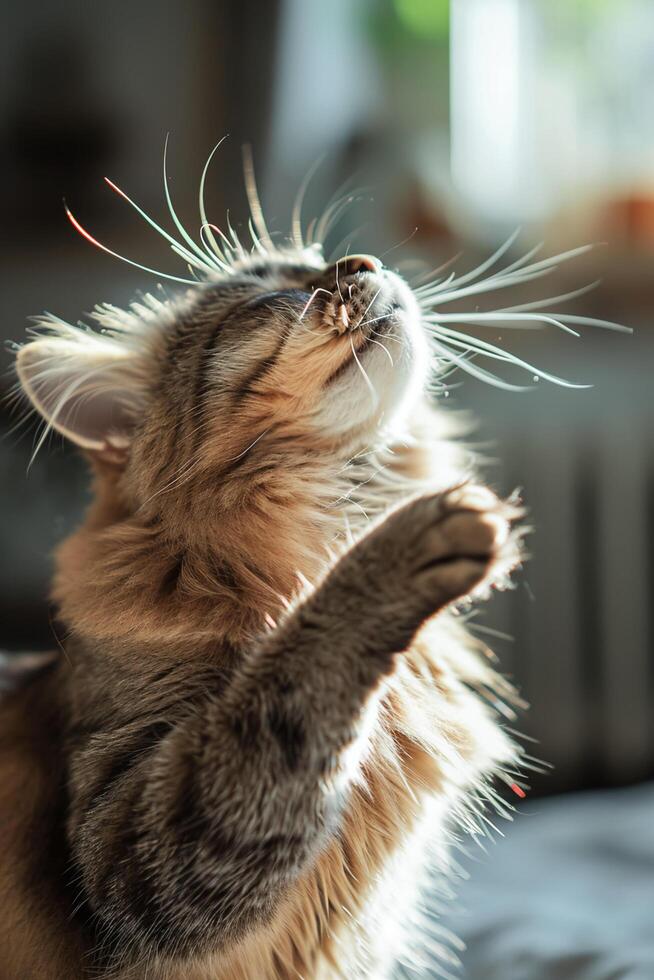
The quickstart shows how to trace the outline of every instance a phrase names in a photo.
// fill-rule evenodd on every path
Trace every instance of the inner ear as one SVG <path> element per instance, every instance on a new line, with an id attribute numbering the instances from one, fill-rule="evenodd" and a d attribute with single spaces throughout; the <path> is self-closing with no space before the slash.
<path id="1" fill-rule="evenodd" d="M 98 454 L 113 462 L 119 462 L 126 458 L 135 421 L 142 406 L 141 392 L 134 363 L 135 353 L 114 342 L 103 342 L 103 338 L 87 343 L 54 338 L 42 338 L 29 343 L 20 350 L 17 356 L 17 370 L 22 387 L 35 408 L 48 424 L 81 448 Z"/>

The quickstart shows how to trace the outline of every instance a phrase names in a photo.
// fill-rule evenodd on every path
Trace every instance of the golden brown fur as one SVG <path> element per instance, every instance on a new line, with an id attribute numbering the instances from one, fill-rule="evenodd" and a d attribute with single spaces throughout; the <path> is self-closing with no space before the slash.
<path id="1" fill-rule="evenodd" d="M 447 872 L 447 840 L 463 825 L 475 830 L 494 772 L 516 760 L 516 748 L 499 728 L 485 700 L 511 694 L 445 606 L 504 575 L 518 557 L 506 526 L 518 515 L 489 492 L 462 486 L 470 469 L 419 392 L 426 378 L 410 295 L 395 283 L 400 311 L 382 306 L 376 327 L 396 355 L 390 377 L 364 344 L 367 309 L 379 313 L 369 280 L 356 268 L 332 288 L 333 267 L 292 257 L 255 274 L 245 264 L 234 281 L 192 291 L 176 306 L 123 315 L 122 326 L 132 331 L 129 402 L 118 428 L 98 434 L 97 414 L 80 424 L 80 405 L 61 407 L 62 389 L 47 390 L 42 360 L 56 358 L 58 337 L 27 344 L 21 367 L 24 385 L 41 412 L 87 450 L 94 472 L 95 499 L 83 526 L 58 550 L 54 594 L 66 630 L 65 653 L 54 668 L 5 703 L 0 716 L 0 813 L 4 843 L 0 866 L 0 978 L 74 980 L 94 976 L 157 980 L 325 980 L 386 977 L 401 948 L 428 844 L 438 867 Z M 392 389 L 404 357 L 407 375 L 389 403 L 372 405 L 352 358 L 357 345 L 373 381 Z M 267 277 L 284 300 L 248 326 L 242 318 Z M 345 318 L 360 327 L 356 333 L 341 329 L 339 293 L 350 285 Z M 303 318 L 306 296 L 320 288 L 331 297 Z M 119 369 L 113 360 L 100 368 L 111 380 Z M 248 888 L 237 896 L 240 861 Z M 410 406 L 402 402 L 412 383 L 416 389 Z M 351 388 L 357 388 L 347 412 L 341 410 Z"/>

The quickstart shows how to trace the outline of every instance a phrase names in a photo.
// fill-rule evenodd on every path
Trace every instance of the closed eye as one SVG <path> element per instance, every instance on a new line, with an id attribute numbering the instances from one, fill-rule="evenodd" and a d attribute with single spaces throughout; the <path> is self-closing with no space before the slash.
<path id="1" fill-rule="evenodd" d="M 288 309 L 289 304 L 298 307 L 298 313 L 302 310 L 312 295 L 305 290 L 297 289 L 286 289 L 284 290 L 272 291 L 258 296 L 250 300 L 243 304 L 243 308 L 249 311 L 264 309 L 268 309 L 273 310 L 286 307 Z"/>

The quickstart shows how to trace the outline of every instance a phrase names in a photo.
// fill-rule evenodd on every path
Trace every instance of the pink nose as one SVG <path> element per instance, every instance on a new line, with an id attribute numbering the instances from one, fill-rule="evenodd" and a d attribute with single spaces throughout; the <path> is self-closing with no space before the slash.
<path id="1" fill-rule="evenodd" d="M 338 263 L 339 274 L 345 275 L 345 276 L 367 271 L 374 272 L 380 271 L 382 267 L 380 261 L 373 256 L 365 254 L 345 256 Z"/>

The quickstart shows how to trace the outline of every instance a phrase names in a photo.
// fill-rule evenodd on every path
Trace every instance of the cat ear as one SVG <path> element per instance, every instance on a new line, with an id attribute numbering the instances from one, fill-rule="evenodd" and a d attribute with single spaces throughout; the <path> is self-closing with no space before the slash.
<path id="1" fill-rule="evenodd" d="M 58 334 L 41 336 L 22 347 L 17 354 L 16 367 L 23 390 L 47 424 L 41 442 L 50 428 L 54 428 L 80 447 L 113 462 L 120 462 L 126 459 L 135 422 L 143 409 L 142 352 L 114 337 L 78 329 L 66 324 L 66 331 L 59 327 Z"/>

